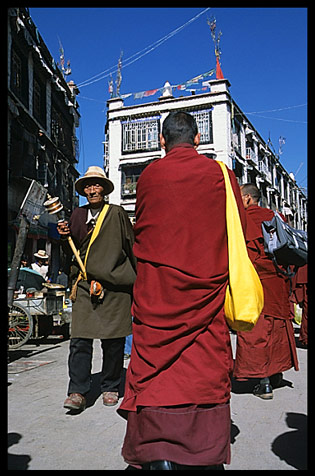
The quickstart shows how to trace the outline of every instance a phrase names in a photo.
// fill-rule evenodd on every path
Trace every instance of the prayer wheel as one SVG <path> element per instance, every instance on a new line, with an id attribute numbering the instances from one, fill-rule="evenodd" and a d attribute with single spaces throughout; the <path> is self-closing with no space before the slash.
<path id="1" fill-rule="evenodd" d="M 52 215 L 53 214 L 59 213 L 63 208 L 63 206 L 60 201 L 59 197 L 50 197 L 47 201 L 43 202 L 45 203 L 43 204 L 47 212 Z"/>
<path id="2" fill-rule="evenodd" d="M 57 214 L 63 210 L 63 206 L 61 202 L 60 201 L 59 197 L 52 197 L 48 194 L 47 193 L 48 200 L 44 202 L 44 206 L 47 212 L 52 215 Z M 84 275 L 86 274 L 86 272 L 85 267 L 83 263 L 72 239 L 71 236 L 67 236 L 67 239 L 71 248 Z M 57 217 L 59 218 L 62 216 L 60 215 Z M 63 221 L 62 219 L 58 221 Z"/>

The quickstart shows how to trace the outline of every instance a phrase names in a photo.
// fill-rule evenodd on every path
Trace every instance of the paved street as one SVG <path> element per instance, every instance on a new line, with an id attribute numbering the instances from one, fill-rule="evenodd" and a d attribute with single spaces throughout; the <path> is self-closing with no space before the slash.
<path id="1" fill-rule="evenodd" d="M 86 410 L 79 414 L 74 414 L 63 408 L 68 382 L 67 360 L 69 343 L 52 336 L 44 341 L 31 341 L 16 351 L 10 351 L 10 360 L 8 378 L 8 436 L 9 470 L 123 470 L 127 467 L 120 454 L 125 428 L 125 421 L 116 414 L 116 407 L 105 407 L 102 403 L 99 387 L 99 378 L 101 353 L 100 342 L 95 340 L 92 374 L 92 389 Z M 226 470 L 306 470 L 307 426 L 307 349 L 297 348 L 300 371 L 291 370 L 284 373 L 285 386 L 275 390 L 273 400 L 265 401 L 253 396 L 247 383 L 234 385 L 231 400 L 232 420 L 231 432 L 232 438 L 232 464 L 224 466 Z M 235 348 L 235 336 L 231 335 L 233 348 Z"/>

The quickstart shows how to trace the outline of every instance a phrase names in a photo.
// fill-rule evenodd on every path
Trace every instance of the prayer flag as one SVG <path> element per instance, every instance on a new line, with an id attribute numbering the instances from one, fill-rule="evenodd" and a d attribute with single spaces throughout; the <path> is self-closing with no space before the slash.
<path id="1" fill-rule="evenodd" d="M 159 89 L 152 89 L 154 90 L 149 90 L 144 92 L 144 97 L 150 96 L 155 94 L 158 90 Z"/>
<path id="2" fill-rule="evenodd" d="M 60 61 L 60 64 L 63 71 L 64 69 L 65 60 L 64 55 L 64 50 L 60 39 L 58 36 L 59 44 Z"/>
<path id="3" fill-rule="evenodd" d="M 201 74 L 191 79 L 190 81 L 196 83 L 203 77 L 203 74 Z"/>
<path id="4" fill-rule="evenodd" d="M 215 70 L 216 69 L 213 69 L 207 72 L 202 75 L 203 78 L 210 76 L 212 76 L 214 74 Z"/>
<path id="5" fill-rule="evenodd" d="M 140 99 L 144 97 L 145 91 L 140 92 L 134 93 L 134 99 Z"/>

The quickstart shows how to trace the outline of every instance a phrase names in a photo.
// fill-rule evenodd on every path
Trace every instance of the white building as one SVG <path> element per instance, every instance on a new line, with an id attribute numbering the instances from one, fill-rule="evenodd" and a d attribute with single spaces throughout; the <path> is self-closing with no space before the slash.
<path id="1" fill-rule="evenodd" d="M 142 171 L 150 162 L 165 155 L 165 150 L 160 148 L 159 136 L 164 120 L 171 111 L 182 110 L 194 115 L 202 137 L 197 151 L 202 154 L 213 154 L 215 158 L 222 161 L 234 171 L 240 185 L 248 182 L 255 183 L 261 191 L 263 206 L 278 210 L 287 215 L 292 226 L 305 230 L 307 226 L 307 198 L 297 185 L 292 174 L 288 173 L 245 115 L 231 97 L 229 90 L 230 82 L 226 79 L 210 81 L 210 92 L 201 94 L 174 98 L 167 82 L 162 96 L 157 101 L 139 105 L 126 106 L 120 97 L 113 98 L 108 101 L 107 122 L 105 128 L 104 155 L 104 170 L 116 186 L 111 196 L 111 202 L 123 206 L 133 219 L 136 199 L 136 183 Z"/>

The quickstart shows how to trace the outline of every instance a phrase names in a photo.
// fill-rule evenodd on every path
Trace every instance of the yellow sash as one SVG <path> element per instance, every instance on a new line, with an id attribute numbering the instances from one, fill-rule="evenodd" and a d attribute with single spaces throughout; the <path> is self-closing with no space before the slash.
<path id="1" fill-rule="evenodd" d="M 84 261 L 84 272 L 81 270 L 72 288 L 69 298 L 72 302 L 75 302 L 76 298 L 77 290 L 77 288 L 79 281 L 83 280 L 87 280 L 86 266 L 88 254 L 91 246 L 92 244 L 95 240 L 99 233 L 102 224 L 109 208 L 109 204 L 105 204 L 96 222 L 87 250 Z"/>
<path id="2" fill-rule="evenodd" d="M 109 204 L 105 204 L 98 218 L 97 219 L 96 224 L 93 231 L 86 253 L 84 261 L 84 265 L 85 271 L 83 274 L 83 279 L 87 281 L 86 265 L 89 252 L 91 246 L 97 237 L 99 233 L 102 224 L 109 208 Z"/>

